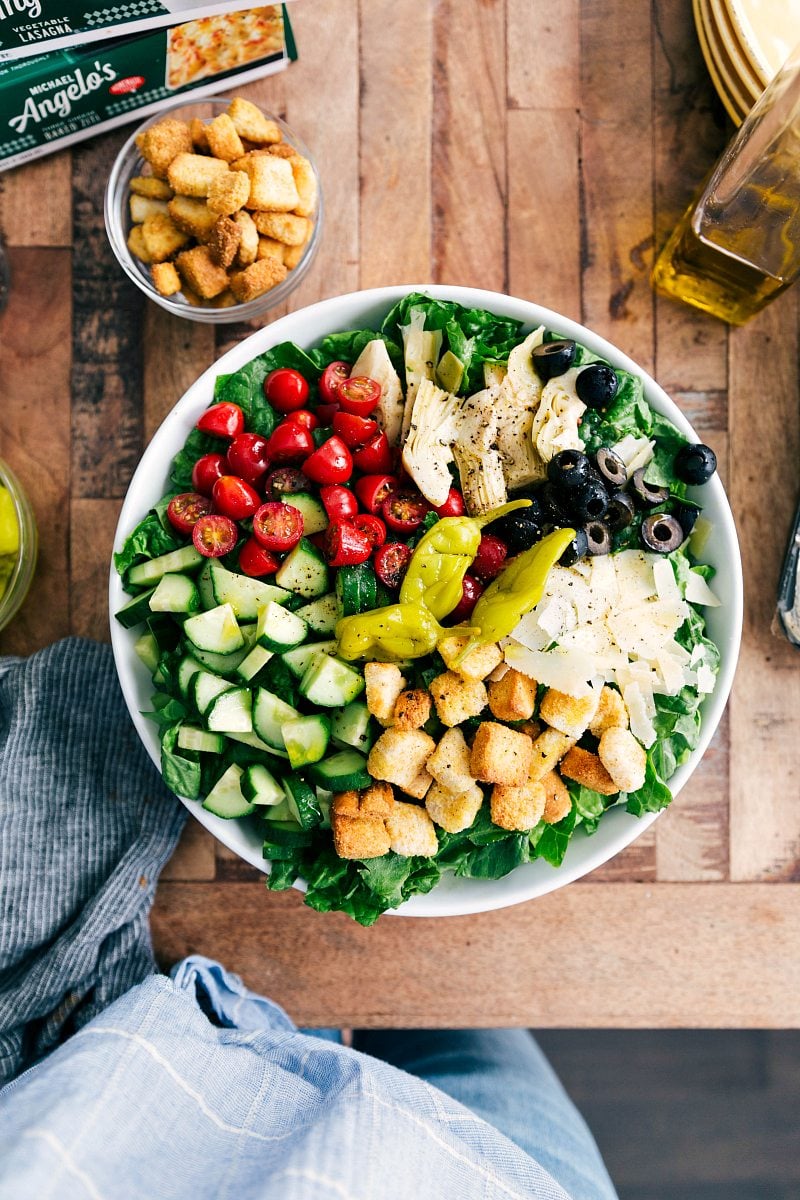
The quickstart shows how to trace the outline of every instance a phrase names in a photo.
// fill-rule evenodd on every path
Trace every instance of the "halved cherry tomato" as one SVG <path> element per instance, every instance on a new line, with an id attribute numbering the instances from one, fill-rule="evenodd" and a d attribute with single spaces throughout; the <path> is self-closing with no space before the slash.
<path id="1" fill-rule="evenodd" d="M 210 497 L 215 481 L 222 475 L 228 473 L 229 469 L 226 457 L 220 454 L 207 454 L 198 459 L 194 465 L 192 472 L 192 484 L 196 491 Z"/>
<path id="2" fill-rule="evenodd" d="M 311 431 L 319 427 L 320 422 L 317 416 L 313 413 L 306 409 L 302 409 L 290 413 L 283 419 L 283 423 L 296 423 Z"/>
<path id="3" fill-rule="evenodd" d="M 238 533 L 237 527 L 233 520 L 221 514 L 208 514 L 199 518 L 192 531 L 192 541 L 199 553 L 205 557 L 212 558 L 224 556 L 232 551 L 236 544 Z"/>
<path id="4" fill-rule="evenodd" d="M 354 485 L 355 492 L 363 507 L 374 514 L 380 511 L 383 500 L 398 487 L 398 480 L 394 475 L 386 474 L 368 474 L 357 480 Z"/>
<path id="5" fill-rule="evenodd" d="M 480 596 L 484 590 L 483 584 L 468 572 L 464 577 L 462 583 L 462 597 L 455 609 L 450 613 L 447 620 L 447 624 L 455 624 L 464 620 L 471 614 Z"/>
<path id="6" fill-rule="evenodd" d="M 363 514 L 359 513 L 352 517 L 352 524 L 363 532 L 370 538 L 373 549 L 382 546 L 386 540 L 386 527 L 383 521 L 378 517 L 371 514 Z"/>
<path id="7" fill-rule="evenodd" d="M 482 533 L 477 553 L 471 565 L 471 573 L 484 581 L 494 579 L 504 567 L 508 551 L 506 543 L 496 536 L 488 533 Z"/>
<path id="8" fill-rule="evenodd" d="M 353 468 L 353 460 L 349 450 L 341 438 L 335 435 L 328 439 L 306 459 L 303 465 L 303 471 L 312 480 L 321 484 L 330 484 L 343 483 L 350 478 Z"/>
<path id="9" fill-rule="evenodd" d="M 197 428 L 206 433 L 219 437 L 232 438 L 243 432 L 245 423 L 243 411 L 238 405 L 228 402 L 224 402 L 210 406 L 196 423 Z"/>
<path id="10" fill-rule="evenodd" d="M 314 442 L 311 431 L 296 423 L 282 422 L 275 429 L 268 440 L 267 447 L 267 452 L 271 460 L 280 463 L 303 459 L 314 451 Z"/>
<path id="11" fill-rule="evenodd" d="M 261 503 L 261 497 L 252 485 L 237 476 L 224 475 L 214 485 L 212 495 L 215 507 L 223 514 L 235 520 L 240 520 L 250 516 L 256 511 Z"/>
<path id="12" fill-rule="evenodd" d="M 379 430 L 376 421 L 343 411 L 339 411 L 333 415 L 332 425 L 335 433 L 340 436 L 349 448 L 357 449 L 363 446 L 378 434 Z"/>
<path id="13" fill-rule="evenodd" d="M 211 500 L 207 497 L 194 492 L 188 492 L 177 495 L 170 500 L 167 509 L 167 517 L 174 528 L 183 534 L 189 534 L 200 517 L 211 512 L 212 506 Z"/>
<path id="14" fill-rule="evenodd" d="M 243 546 L 239 556 L 239 568 L 245 574 L 252 577 L 259 577 L 274 574 L 280 564 L 279 559 L 259 544 L 255 537 L 251 537 Z"/>
<path id="15" fill-rule="evenodd" d="M 462 495 L 457 489 L 451 487 L 444 503 L 434 509 L 439 517 L 452 516 L 459 516 L 465 514 L 465 507 Z"/>
<path id="16" fill-rule="evenodd" d="M 354 463 L 359 470 L 367 474 L 386 472 L 390 471 L 392 467 L 392 453 L 387 436 L 384 432 L 379 432 L 365 445 L 354 453 Z"/>
<path id="17" fill-rule="evenodd" d="M 267 453 L 267 439 L 258 433 L 246 432 L 235 437 L 228 446 L 227 457 L 231 472 L 251 483 L 255 483 L 262 478 L 269 466 L 269 459 Z"/>
<path id="18" fill-rule="evenodd" d="M 331 523 L 325 533 L 323 553 L 330 567 L 352 566 L 364 562 L 370 557 L 372 546 L 369 536 L 348 521 L 337 521 Z"/>
<path id="19" fill-rule="evenodd" d="M 381 385 L 376 381 L 366 376 L 351 377 L 338 382 L 336 397 L 342 409 L 347 412 L 360 416 L 368 416 L 376 407 L 381 395 Z"/>
<path id="20" fill-rule="evenodd" d="M 278 368 L 269 373 L 266 378 L 263 386 L 266 397 L 275 409 L 280 412 L 287 413 L 304 407 L 309 394 L 309 386 L 304 377 L 296 370 L 289 368 Z"/>
<path id="21" fill-rule="evenodd" d="M 388 527 L 394 531 L 407 534 L 412 532 L 420 526 L 429 508 L 427 501 L 418 493 L 402 491 L 396 491 L 388 495 L 383 501 L 381 507 L 381 513 Z"/>
<path id="22" fill-rule="evenodd" d="M 328 485 L 320 488 L 320 497 L 330 521 L 351 519 L 358 513 L 358 502 L 352 491 L 340 485 Z"/>
<path id="23" fill-rule="evenodd" d="M 399 589 L 408 567 L 413 551 L 411 547 L 402 542 L 391 542 L 383 545 L 377 550 L 374 561 L 375 572 L 379 580 L 387 587 L 393 590 Z"/>
<path id="24" fill-rule="evenodd" d="M 319 393 L 324 403 L 329 404 L 338 403 L 337 390 L 338 384 L 349 377 L 351 368 L 349 363 L 341 361 L 334 361 L 325 368 L 319 381 Z"/>
<path id="25" fill-rule="evenodd" d="M 284 466 L 271 471 L 265 481 L 264 487 L 266 498 L 280 500 L 284 494 L 308 491 L 310 480 L 297 468 L 289 466 Z"/>
<path id="26" fill-rule="evenodd" d="M 327 403 L 316 405 L 315 414 L 319 421 L 320 425 L 326 427 L 331 425 L 334 415 L 340 411 L 338 403 Z"/>
<path id="27" fill-rule="evenodd" d="M 275 501 L 268 501 L 260 506 L 253 516 L 253 534 L 259 544 L 269 551 L 282 552 L 292 549 L 299 541 L 303 532 L 303 517 L 300 511 L 291 505 Z"/>

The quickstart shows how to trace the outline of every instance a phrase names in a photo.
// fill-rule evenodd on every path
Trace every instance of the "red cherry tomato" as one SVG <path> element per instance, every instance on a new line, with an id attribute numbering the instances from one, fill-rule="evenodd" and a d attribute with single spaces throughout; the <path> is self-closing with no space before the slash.
<path id="1" fill-rule="evenodd" d="M 207 454 L 198 459 L 194 465 L 192 472 L 192 484 L 196 491 L 210 497 L 215 481 L 229 471 L 228 463 L 226 457 L 220 454 Z"/>
<path id="2" fill-rule="evenodd" d="M 200 517 L 211 512 L 212 504 L 209 498 L 194 492 L 188 492 L 177 495 L 170 500 L 167 509 L 167 517 L 174 528 L 183 534 L 189 534 Z"/>
<path id="3" fill-rule="evenodd" d="M 256 490 L 248 483 L 237 476 L 224 475 L 214 485 L 212 495 L 215 507 L 223 514 L 235 520 L 240 520 L 253 515 L 261 503 L 261 498 Z"/>
<path id="4" fill-rule="evenodd" d="M 359 513 L 352 518 L 352 524 L 363 532 L 370 538 L 373 549 L 382 546 L 386 540 L 386 527 L 383 521 L 378 517 L 371 514 L 361 514 Z"/>
<path id="5" fill-rule="evenodd" d="M 325 532 L 319 532 L 307 538 L 314 546 L 324 554 L 325 540 Z"/>
<path id="6" fill-rule="evenodd" d="M 301 409 L 289 414 L 283 419 L 283 423 L 295 423 L 300 425 L 310 431 L 316 429 L 320 424 L 318 417 L 313 413 L 306 409 Z"/>
<path id="7" fill-rule="evenodd" d="M 338 411 L 333 417 L 332 423 L 334 432 L 339 435 L 349 448 L 356 449 L 363 446 L 379 433 L 377 422 L 373 420 L 342 411 Z"/>
<path id="8" fill-rule="evenodd" d="M 358 479 L 353 486 L 359 500 L 363 507 L 374 514 L 380 511 L 383 500 L 398 487 L 398 480 L 395 476 L 388 474 L 370 474 Z"/>
<path id="9" fill-rule="evenodd" d="M 406 534 L 411 533 L 419 527 L 429 509 L 427 502 L 419 493 L 397 491 L 388 495 L 383 501 L 381 507 L 381 513 L 388 527 L 394 531 Z"/>
<path id="10" fill-rule="evenodd" d="M 471 565 L 470 571 L 481 580 L 485 581 L 494 579 L 504 567 L 508 551 L 506 544 L 499 537 L 485 532 L 481 537 L 477 553 Z"/>
<path id="11" fill-rule="evenodd" d="M 336 397 L 342 409 L 346 412 L 365 417 L 375 409 L 381 396 L 381 387 L 378 382 L 366 376 L 357 376 L 342 380 L 338 383 Z"/>
<path id="12" fill-rule="evenodd" d="M 448 617 L 448 623 L 458 623 L 469 617 L 484 589 L 482 583 L 468 572 L 464 577 L 462 584 L 462 597 L 459 603 Z"/>
<path id="13" fill-rule="evenodd" d="M 267 452 L 271 461 L 282 463 L 303 459 L 314 451 L 314 442 L 311 431 L 296 423 L 288 422 L 281 422 L 272 433 L 267 443 Z"/>
<path id="14" fill-rule="evenodd" d="M 337 388 L 339 383 L 349 377 L 351 368 L 349 363 L 341 361 L 334 361 L 325 368 L 319 382 L 319 392 L 324 404 L 338 404 Z"/>
<path id="15" fill-rule="evenodd" d="M 297 468 L 289 466 L 284 466 L 271 471 L 265 481 L 264 487 L 266 498 L 280 500 L 284 494 L 289 494 L 308 491 L 310 480 Z"/>
<path id="16" fill-rule="evenodd" d="M 334 415 L 340 411 L 338 403 L 327 403 L 325 404 L 318 404 L 315 410 L 315 414 L 319 421 L 320 425 L 326 427 L 331 425 Z"/>
<path id="17" fill-rule="evenodd" d="M 465 514 L 465 507 L 462 495 L 457 489 L 451 487 L 444 503 L 434 509 L 439 517 L 454 516 L 459 516 Z"/>
<path id="18" fill-rule="evenodd" d="M 408 567 L 413 551 L 411 547 L 402 542 L 391 542 L 383 545 L 376 552 L 374 562 L 375 571 L 378 578 L 385 586 L 392 590 L 399 589 Z"/>
<path id="19" fill-rule="evenodd" d="M 373 437 L 370 441 L 354 454 L 354 463 L 358 469 L 366 474 L 373 474 L 391 471 L 392 466 L 392 453 L 387 436 L 383 431 Z"/>
<path id="20" fill-rule="evenodd" d="M 232 440 L 228 448 L 227 457 L 231 472 L 251 483 L 255 483 L 262 478 L 269 466 L 269 459 L 267 455 L 267 439 L 259 434 L 250 432 L 246 432 L 239 435 Z"/>
<path id="21" fill-rule="evenodd" d="M 197 428 L 206 433 L 219 437 L 232 438 L 243 432 L 245 423 L 243 411 L 238 405 L 228 402 L 224 402 L 210 406 L 197 422 Z"/>
<path id="22" fill-rule="evenodd" d="M 232 551 L 236 544 L 238 533 L 237 525 L 228 517 L 221 514 L 210 514 L 200 517 L 194 527 L 192 533 L 192 541 L 199 553 L 205 557 L 212 558 L 224 556 Z"/>
<path id="23" fill-rule="evenodd" d="M 283 413 L 288 413 L 304 407 L 309 394 L 309 386 L 304 377 L 297 371 L 290 368 L 278 368 L 267 375 L 263 386 L 266 397 L 275 409 Z"/>
<path id="24" fill-rule="evenodd" d="M 372 551 L 372 544 L 368 535 L 347 521 L 331 522 L 325 533 L 323 553 L 330 567 L 352 566 L 367 561 Z"/>
<path id="25" fill-rule="evenodd" d="M 253 535 L 265 549 L 275 552 L 284 552 L 293 548 L 299 541 L 303 532 L 303 516 L 298 509 L 288 504 L 275 501 L 268 501 L 260 506 L 253 516 Z"/>
<path id="26" fill-rule="evenodd" d="M 239 556 L 239 569 L 245 574 L 252 577 L 259 577 L 274 574 L 280 564 L 278 559 L 258 542 L 255 537 L 251 537 L 243 546 Z"/>
<path id="27" fill-rule="evenodd" d="M 320 498 L 328 516 L 331 521 L 352 519 L 358 513 L 358 502 L 352 491 L 340 485 L 330 485 L 320 488 Z"/>
<path id="28" fill-rule="evenodd" d="M 334 435 L 328 439 L 306 459 L 303 465 L 303 471 L 312 480 L 321 484 L 330 484 L 343 483 L 350 478 L 353 468 L 353 460 L 347 447 L 340 437 Z"/>

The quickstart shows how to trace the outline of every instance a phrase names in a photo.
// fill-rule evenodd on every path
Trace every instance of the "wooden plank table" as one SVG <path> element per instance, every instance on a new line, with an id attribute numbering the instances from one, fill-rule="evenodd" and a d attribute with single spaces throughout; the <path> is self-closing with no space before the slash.
<path id="1" fill-rule="evenodd" d="M 745 644 L 727 717 L 689 787 L 646 835 L 587 881 L 515 909 L 445 922 L 392 917 L 365 931 L 340 914 L 318 915 L 304 908 L 297 893 L 268 895 L 259 876 L 219 846 L 192 820 L 163 877 L 154 914 L 155 945 L 165 963 L 191 950 L 217 955 L 305 1023 L 381 1025 L 799 1025 L 800 1017 L 797 916 L 800 899 L 800 657 L 769 633 L 781 555 L 795 498 L 798 459 L 797 296 L 791 292 L 740 332 L 655 298 L 647 281 L 654 253 L 731 133 L 706 76 L 693 30 L 690 1 L 553 0 L 546 6 L 519 1 L 303 0 L 292 9 L 301 58 L 288 72 L 245 89 L 252 98 L 284 117 L 315 148 L 326 192 L 326 230 L 317 264 L 293 298 L 292 308 L 359 287 L 430 280 L 479 285 L 535 299 L 589 324 L 654 372 L 717 451 L 738 520 L 746 579 Z M 106 576 L 118 508 L 144 444 L 187 385 L 249 327 L 206 327 L 172 319 L 142 299 L 112 258 L 103 230 L 102 189 L 125 129 L 0 177 L 0 223 L 14 273 L 10 304 L 0 320 L 0 449 L 23 479 L 36 507 L 43 547 L 36 582 L 23 611 L 2 637 L 3 652 L 27 653 L 67 633 L 107 637 Z"/>

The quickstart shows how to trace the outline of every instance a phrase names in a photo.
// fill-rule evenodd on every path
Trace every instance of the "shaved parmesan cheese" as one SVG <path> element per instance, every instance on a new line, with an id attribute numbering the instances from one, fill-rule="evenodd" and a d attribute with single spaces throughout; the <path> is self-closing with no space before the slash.
<path id="1" fill-rule="evenodd" d="M 587 662 L 585 654 L 580 651 L 563 650 L 559 647 L 546 651 L 531 650 L 518 644 L 510 644 L 505 651 L 505 659 L 510 666 L 540 683 L 576 697 L 581 697 L 590 694 L 591 688 L 586 675 Z"/>
<path id="2" fill-rule="evenodd" d="M 644 437 L 638 438 L 629 433 L 619 441 L 612 449 L 622 460 L 626 467 L 629 480 L 635 470 L 645 465 L 652 459 L 655 443 Z"/>
<path id="3" fill-rule="evenodd" d="M 663 558 L 654 562 L 652 567 L 654 579 L 659 599 L 679 603 L 681 596 L 671 561 L 667 558 Z"/>
<path id="4" fill-rule="evenodd" d="M 691 603 L 704 606 L 715 607 L 719 606 L 720 602 L 718 598 L 701 575 L 692 569 L 689 573 L 685 589 L 685 599 Z"/>
<path id="5" fill-rule="evenodd" d="M 705 694 L 713 691 L 715 684 L 715 675 L 711 667 L 704 663 L 697 669 L 697 688 L 698 692 Z"/>
<path id="6" fill-rule="evenodd" d="M 662 652 L 656 656 L 657 665 L 663 682 L 665 693 L 669 695 L 677 695 L 682 689 L 684 685 L 684 670 L 681 664 L 668 653 Z"/>
<path id="7" fill-rule="evenodd" d="M 648 713 L 644 697 L 638 683 L 631 683 L 622 689 L 622 693 L 629 715 L 631 732 L 647 749 L 656 741 L 656 732 Z"/>

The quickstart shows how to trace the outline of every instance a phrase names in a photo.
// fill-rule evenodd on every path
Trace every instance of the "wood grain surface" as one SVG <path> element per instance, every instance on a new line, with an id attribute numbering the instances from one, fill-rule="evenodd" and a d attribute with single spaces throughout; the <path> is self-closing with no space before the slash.
<path id="1" fill-rule="evenodd" d="M 214 954 L 310 1024 L 753 1025 L 800 1025 L 797 921 L 800 872 L 800 658 L 770 633 L 778 570 L 799 480 L 797 297 L 790 292 L 746 328 L 736 331 L 652 295 L 648 277 L 655 253 L 732 133 L 705 72 L 687 0 L 554 0 L 545 7 L 520 0 L 304 0 L 291 8 L 301 59 L 286 72 L 239 90 L 286 119 L 314 149 L 325 189 L 325 228 L 318 260 L 289 303 L 292 309 L 358 287 L 431 280 L 506 290 L 585 321 L 653 371 L 717 452 L 738 522 L 746 581 L 745 641 L 730 709 L 693 780 L 651 830 L 586 881 L 516 909 L 448 921 L 385 919 L 372 931 L 304 909 L 299 895 L 269 895 L 260 877 L 191 821 L 163 878 L 154 915 L 156 945 L 165 964 L 191 949 Z M 144 300 L 115 263 L 103 230 L 102 190 L 126 128 L 0 177 L 0 230 L 14 274 L 9 306 L 0 317 L 0 452 L 21 476 L 34 503 L 41 536 L 41 560 L 29 600 L 0 639 L 2 652 L 26 653 L 67 634 L 107 637 L 107 565 L 119 505 L 145 445 L 180 394 L 219 354 L 252 332 L 253 325 L 204 326 L 171 318 Z"/>

